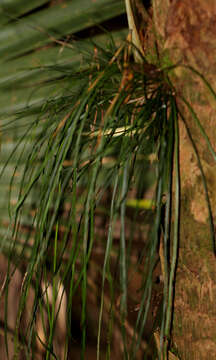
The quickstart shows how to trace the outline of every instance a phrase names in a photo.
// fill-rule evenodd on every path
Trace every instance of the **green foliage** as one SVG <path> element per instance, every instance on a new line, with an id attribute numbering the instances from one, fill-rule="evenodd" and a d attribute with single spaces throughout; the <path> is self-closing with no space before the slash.
<path id="1" fill-rule="evenodd" d="M 19 332 L 20 324 L 30 288 L 34 287 L 35 295 L 33 316 L 26 330 L 28 341 L 29 356 L 37 335 L 35 326 L 37 311 L 45 305 L 50 331 L 45 346 L 47 359 L 52 353 L 52 341 L 55 328 L 55 303 L 58 278 L 62 283 L 70 285 L 67 313 L 68 328 L 70 328 L 71 314 L 74 295 L 81 285 L 82 303 L 82 314 L 81 318 L 83 359 L 86 345 L 86 313 L 88 290 L 88 265 L 97 240 L 95 232 L 95 215 L 100 208 L 104 193 L 109 191 L 111 198 L 109 214 L 109 226 L 105 249 L 102 272 L 101 301 L 98 331 L 98 360 L 100 355 L 101 330 L 104 307 L 105 284 L 107 281 L 111 294 L 115 287 L 113 275 L 111 271 L 111 256 L 113 249 L 113 232 L 116 220 L 120 219 L 121 228 L 120 243 L 117 248 L 119 263 L 120 318 L 125 358 L 136 358 L 148 314 L 151 298 L 153 273 L 158 260 L 158 250 L 160 239 L 163 203 L 161 198 L 166 196 L 164 239 L 165 260 L 164 297 L 161 338 L 169 338 L 173 297 L 173 286 L 176 264 L 178 233 L 179 185 L 178 164 L 178 142 L 177 109 L 165 71 L 158 73 L 154 67 L 147 72 L 140 68 L 134 67 L 130 59 L 131 44 L 126 43 L 116 50 L 112 40 L 107 48 L 97 47 L 96 57 L 91 57 L 91 66 L 74 72 L 70 66 L 54 66 L 51 70 L 59 73 L 60 83 L 63 77 L 63 85 L 58 96 L 47 101 L 35 110 L 31 107 L 19 113 L 16 121 L 28 122 L 18 144 L 23 147 L 16 165 L 24 164 L 16 206 L 10 209 L 12 230 L 6 234 L 2 247 L 6 250 L 6 244 L 10 244 L 8 251 L 10 259 L 18 265 L 26 258 L 26 269 L 19 309 L 15 347 L 18 352 Z M 126 213 L 128 194 L 131 188 L 135 188 L 138 193 L 143 194 L 142 183 L 143 175 L 140 170 L 144 166 L 153 167 L 156 184 L 154 219 L 145 256 L 146 269 L 143 281 L 143 293 L 132 342 L 129 349 L 125 325 L 127 314 L 127 292 L 129 263 L 127 259 L 128 247 L 134 245 L 131 237 L 131 245 L 126 241 L 125 232 Z M 172 202 L 173 160 L 176 168 L 176 211 L 172 255 L 172 259 L 169 271 L 170 245 L 170 222 Z M 51 311 L 46 291 L 41 293 L 40 279 L 47 279 L 47 271 L 50 271 L 52 288 L 54 293 Z M 33 243 L 28 234 L 20 245 L 25 216 L 28 216 L 28 225 L 34 237 Z M 149 156 L 155 153 L 158 160 L 150 166 Z M 13 175 L 10 186 L 11 192 L 16 179 Z M 69 210 L 65 212 L 66 204 L 69 204 Z M 72 341 L 68 332 L 68 344 Z M 8 243 L 9 233 L 13 240 Z M 64 229 L 63 233 L 59 232 L 60 227 Z M 114 321 L 114 312 L 110 321 Z M 29 209 L 34 216 L 29 216 Z M 58 83 L 55 77 L 54 86 Z"/>
<path id="2" fill-rule="evenodd" d="M 91 12 L 75 14 L 76 24 L 70 19 L 71 12 L 80 10 L 79 2 L 68 2 L 68 7 L 59 16 L 59 21 L 65 21 L 61 34 L 52 31 L 59 8 L 47 9 L 42 18 L 32 14 L 30 18 L 17 23 L 15 27 L 10 22 L 0 36 L 4 39 L 10 31 L 12 41 L 2 42 L 2 49 L 6 49 L 4 60 L 11 59 L 1 70 L 0 86 L 4 93 L 1 105 L 2 123 L 2 136 L 5 141 L 2 151 L 1 181 L 5 194 L 1 201 L 1 249 L 8 258 L 8 273 L 1 291 L 5 298 L 5 336 L 6 350 L 8 345 L 7 308 L 9 286 L 16 267 L 24 273 L 14 334 L 14 349 L 17 357 L 23 350 L 27 359 L 37 355 L 39 343 L 46 359 L 61 358 L 56 353 L 54 340 L 57 330 L 57 321 L 66 292 L 67 296 L 66 317 L 66 335 L 64 339 L 64 358 L 70 357 L 70 348 L 73 344 L 72 333 L 74 305 L 76 295 L 80 300 L 80 318 L 82 356 L 84 360 L 88 335 L 88 300 L 91 293 L 100 294 L 98 318 L 95 322 L 97 342 L 97 359 L 102 357 L 111 358 L 116 322 L 121 330 L 122 342 L 122 352 L 124 359 L 136 359 L 142 344 L 151 308 L 154 283 L 153 274 L 160 260 L 163 279 L 163 298 L 157 313 L 151 336 L 159 327 L 160 333 L 159 357 L 165 359 L 169 347 L 172 322 L 173 299 L 178 247 L 180 192 L 178 116 L 183 117 L 176 105 L 175 90 L 169 80 L 169 72 L 173 66 L 158 69 L 147 61 L 141 53 L 143 64 L 135 64 L 131 56 L 133 47 L 128 40 L 116 45 L 115 41 L 121 34 L 111 36 L 99 35 L 91 41 L 66 42 L 58 40 L 61 36 L 83 29 L 95 23 L 95 16 L 102 12 L 101 21 L 122 13 L 122 2 L 107 1 L 92 3 Z M 127 331 L 129 307 L 129 271 L 140 266 L 143 271 L 140 303 L 132 334 Z M 147 235 L 136 267 L 131 262 L 137 223 L 141 212 L 145 211 L 144 223 L 148 226 Z M 188 128 L 188 133 L 195 150 L 204 183 L 211 227 L 213 226 L 207 187 L 196 147 Z M 211 152 L 215 156 L 210 143 L 194 111 L 185 98 L 184 100 L 209 147 Z M 24 31 L 23 24 L 29 24 L 32 18 L 39 19 L 41 31 L 34 25 L 20 41 L 19 33 Z M 108 228 L 102 236 L 97 233 L 97 214 L 106 218 Z M 51 40 L 59 44 L 21 57 L 25 52 L 46 44 Z M 99 285 L 92 284 L 90 270 L 93 263 L 100 277 Z M 32 290 L 33 302 L 24 327 L 22 326 Z M 128 213 L 130 206 L 133 212 L 129 238 L 125 235 L 130 218 Z M 114 234 L 117 223 L 120 228 L 120 235 L 116 244 Z M 5 205 L 9 191 L 9 219 L 5 212 Z M 15 11 L 10 16 L 20 16 L 28 10 L 20 7 L 20 14 Z M 44 340 L 38 330 L 39 317 L 45 336 Z M 94 259 L 98 246 L 101 254 L 100 261 Z M 144 198 L 149 188 L 153 194 L 150 200 Z M 203 79 L 209 90 L 214 94 L 209 84 Z M 16 145 L 11 146 L 11 134 Z M 117 270 L 113 271 L 113 258 Z M 104 11 L 108 6 L 113 12 Z M 89 13 L 94 17 L 88 22 Z"/>

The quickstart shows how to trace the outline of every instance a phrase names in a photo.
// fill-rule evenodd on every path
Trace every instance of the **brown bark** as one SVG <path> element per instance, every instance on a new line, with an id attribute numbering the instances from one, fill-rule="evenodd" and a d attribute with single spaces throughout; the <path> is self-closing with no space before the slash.
<path id="1" fill-rule="evenodd" d="M 179 259 L 176 280 L 176 286 L 174 312 L 173 341 L 177 346 L 181 359 L 196 360 L 212 359 L 216 358 L 216 309 L 215 305 L 216 289 L 216 260 L 213 254 L 210 235 L 207 204 L 201 174 L 194 151 L 187 133 L 184 123 L 179 119 L 180 133 L 180 160 L 181 182 L 181 215 Z M 169 0 L 164 1 L 158 0 L 153 0 L 153 13 L 154 21 L 163 66 L 163 58 L 173 64 L 181 63 L 170 76 L 179 96 L 177 100 L 198 150 L 206 178 L 213 216 L 216 212 L 216 164 L 199 129 L 190 112 L 181 99 L 181 95 L 185 97 L 196 113 L 215 150 L 216 148 L 215 108 L 216 102 L 201 78 L 182 65 L 188 65 L 196 69 L 208 80 L 212 87 L 216 90 L 216 79 L 215 75 L 216 69 L 216 1 L 190 0 L 175 1 Z"/>

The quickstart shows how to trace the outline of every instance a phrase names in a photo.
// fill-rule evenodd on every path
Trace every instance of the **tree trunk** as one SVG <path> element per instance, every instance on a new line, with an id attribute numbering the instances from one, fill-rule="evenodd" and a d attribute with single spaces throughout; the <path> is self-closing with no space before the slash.
<path id="1" fill-rule="evenodd" d="M 183 115 L 185 123 L 179 118 L 180 136 L 181 205 L 180 238 L 179 258 L 176 279 L 173 330 L 173 339 L 178 349 L 181 359 L 196 360 L 212 359 L 216 358 L 216 309 L 215 305 L 216 289 L 216 260 L 214 255 L 210 231 L 208 209 L 202 174 L 187 128 L 188 128 L 199 155 L 208 190 L 208 194 L 214 221 L 216 206 L 216 163 L 203 136 L 195 118 L 189 109 L 188 105 L 192 107 L 197 116 L 213 147 L 216 151 L 216 138 L 215 111 L 216 101 L 204 80 L 190 69 L 182 65 L 191 66 L 204 76 L 215 90 L 216 88 L 216 41 L 215 37 L 216 31 L 216 2 L 212 0 L 205 1 L 201 0 L 183 0 L 179 1 L 165 0 L 153 0 L 153 16 L 160 56 L 162 63 L 181 64 L 172 72 L 171 79 L 176 89 L 178 105 Z M 188 106 L 183 102 L 182 97 L 187 100 Z"/>

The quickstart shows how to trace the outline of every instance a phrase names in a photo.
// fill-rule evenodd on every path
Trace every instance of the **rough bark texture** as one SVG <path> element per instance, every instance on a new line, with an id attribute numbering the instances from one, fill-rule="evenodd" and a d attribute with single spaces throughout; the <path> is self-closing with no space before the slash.
<path id="1" fill-rule="evenodd" d="M 216 260 L 213 254 L 211 243 L 208 218 L 208 210 L 200 171 L 196 157 L 183 122 L 179 119 L 180 131 L 180 159 L 181 181 L 181 219 L 179 260 L 176 280 L 175 307 L 173 336 L 182 360 L 200 360 L 216 358 L 216 309 L 215 305 L 216 291 Z M 216 90 L 216 79 L 215 75 L 216 69 L 216 0 L 192 0 L 170 1 L 153 0 L 154 21 L 160 44 L 159 48 L 162 55 L 166 55 L 172 63 L 179 63 L 192 66 L 202 74 Z M 183 95 L 194 109 L 215 150 L 216 148 L 215 108 L 216 103 L 203 81 L 189 69 L 179 66 L 173 73 L 172 80 L 179 94 Z M 203 137 L 188 109 L 179 98 L 179 106 L 184 115 L 185 119 L 198 150 L 207 182 L 209 195 L 213 213 L 215 216 L 216 204 L 216 165 Z"/>

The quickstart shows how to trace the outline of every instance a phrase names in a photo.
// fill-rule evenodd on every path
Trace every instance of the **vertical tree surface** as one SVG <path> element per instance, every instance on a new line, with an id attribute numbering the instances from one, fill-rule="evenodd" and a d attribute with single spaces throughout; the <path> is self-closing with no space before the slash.
<path id="1" fill-rule="evenodd" d="M 176 279 L 173 332 L 174 339 L 182 359 L 211 359 L 216 358 L 216 311 L 215 307 L 216 285 L 216 260 L 214 255 L 212 238 L 214 230 L 210 231 L 211 220 L 215 221 L 216 199 L 216 166 L 213 151 L 211 152 L 207 144 L 208 139 L 216 151 L 215 109 L 216 103 L 211 90 L 216 88 L 215 74 L 216 70 L 216 42 L 215 38 L 216 28 L 216 2 L 212 0 L 207 1 L 197 0 L 167 1 L 153 0 L 154 23 L 158 37 L 160 54 L 169 59 L 172 64 L 178 64 L 172 75 L 172 81 L 176 90 L 178 105 L 185 121 L 179 118 L 180 134 L 180 160 L 181 182 L 181 216 L 179 258 Z M 207 201 L 209 197 L 213 218 L 209 216 Z M 202 181 L 206 179 L 207 191 Z M 207 80 L 213 89 L 208 88 Z M 201 134 L 205 132 L 208 138 Z"/>

